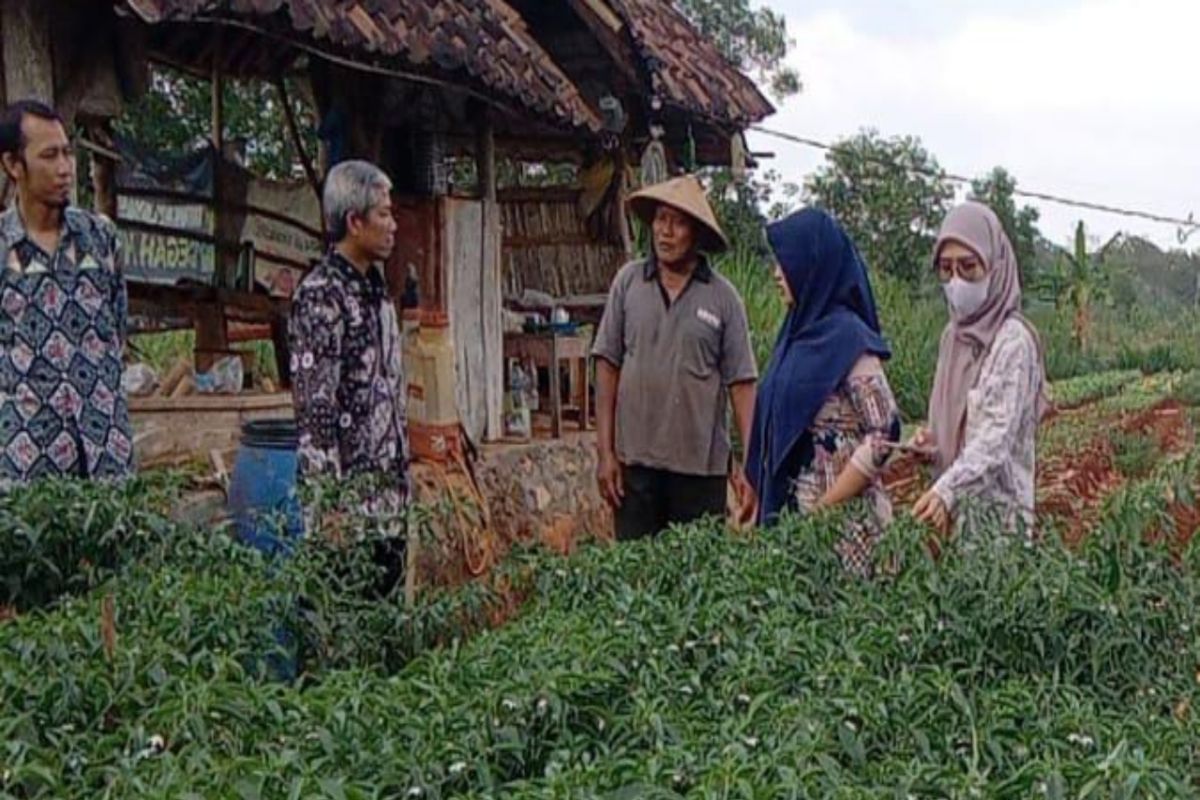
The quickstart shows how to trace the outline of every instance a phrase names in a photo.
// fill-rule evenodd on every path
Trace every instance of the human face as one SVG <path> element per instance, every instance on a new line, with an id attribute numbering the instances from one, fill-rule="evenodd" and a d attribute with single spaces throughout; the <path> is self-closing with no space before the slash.
<path id="1" fill-rule="evenodd" d="M 62 208 L 68 204 L 75 179 L 75 157 L 70 141 L 62 124 L 56 120 L 47 120 L 26 113 L 21 123 L 24 146 L 20 154 L 5 154 L 4 167 L 17 184 L 21 197 L 26 201 L 54 208 Z"/>
<path id="2" fill-rule="evenodd" d="M 667 268 L 683 268 L 696 257 L 696 237 L 695 224 L 691 218 L 677 209 L 664 205 L 659 205 L 655 213 L 652 225 L 654 251 L 659 264 Z"/>
<path id="3" fill-rule="evenodd" d="M 941 283 L 947 283 L 956 275 L 961 279 L 970 283 L 977 283 L 983 280 L 987 275 L 987 268 L 982 258 L 973 250 L 958 242 L 948 241 L 941 247 L 936 260 L 936 267 L 938 279 Z"/>
<path id="4" fill-rule="evenodd" d="M 390 193 L 381 189 L 376 192 L 374 205 L 364 214 L 352 213 L 347 217 L 347 238 L 352 247 L 373 261 L 386 261 L 390 256 L 394 248 L 397 225 L 393 214 Z"/>
<path id="5" fill-rule="evenodd" d="M 790 307 L 796 302 L 790 286 L 780 265 L 777 262 L 774 267 L 773 276 L 778 289 L 786 305 Z"/>

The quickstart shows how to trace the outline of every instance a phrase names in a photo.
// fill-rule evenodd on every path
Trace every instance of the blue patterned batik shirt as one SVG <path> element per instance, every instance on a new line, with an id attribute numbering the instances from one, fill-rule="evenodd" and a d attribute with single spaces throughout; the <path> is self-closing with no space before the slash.
<path id="1" fill-rule="evenodd" d="M 122 359 L 128 313 L 128 304 L 115 228 L 108 220 L 73 207 L 65 210 L 60 241 L 54 253 L 47 253 L 29 237 L 16 207 L 0 215 L 0 487 L 50 476 L 119 479 L 133 470 L 133 443 L 127 403 L 121 389 Z"/>

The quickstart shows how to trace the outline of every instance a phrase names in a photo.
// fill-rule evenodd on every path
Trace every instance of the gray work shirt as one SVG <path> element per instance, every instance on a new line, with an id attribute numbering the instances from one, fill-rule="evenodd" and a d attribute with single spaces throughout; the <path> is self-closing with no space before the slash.
<path id="1" fill-rule="evenodd" d="M 626 264 L 614 280 L 592 351 L 621 370 L 616 407 L 616 454 L 621 463 L 698 476 L 726 476 L 730 454 L 728 387 L 758 378 L 744 304 L 733 285 L 702 260 L 682 293 L 671 304 L 660 282 L 653 258 Z"/>

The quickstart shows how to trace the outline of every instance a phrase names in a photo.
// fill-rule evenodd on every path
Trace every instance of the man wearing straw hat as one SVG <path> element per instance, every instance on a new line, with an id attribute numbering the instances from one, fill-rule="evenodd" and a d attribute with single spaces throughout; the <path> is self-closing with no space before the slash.
<path id="1" fill-rule="evenodd" d="M 730 400 L 743 442 L 747 441 L 754 407 L 756 371 L 744 304 L 733 285 L 712 268 L 705 255 L 723 252 L 729 245 L 696 178 L 685 176 L 643 189 L 629 198 L 629 209 L 649 226 L 653 236 L 651 257 L 625 265 L 614 280 L 593 349 L 597 370 L 598 483 L 602 495 L 614 510 L 617 539 L 625 540 L 654 535 L 671 525 L 725 512 L 731 452 L 728 424 Z M 740 468 L 733 473 L 740 494 L 744 489 Z"/>

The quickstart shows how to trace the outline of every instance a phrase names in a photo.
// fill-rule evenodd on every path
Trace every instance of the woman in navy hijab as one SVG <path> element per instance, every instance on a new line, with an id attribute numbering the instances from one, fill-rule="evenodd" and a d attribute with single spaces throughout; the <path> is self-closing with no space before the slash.
<path id="1" fill-rule="evenodd" d="M 776 259 L 775 277 L 789 308 L 764 377 L 760 383 L 745 470 L 758 499 L 758 524 L 772 524 L 786 508 L 802 514 L 860 497 L 865 498 L 868 512 L 865 518 L 852 524 L 836 548 L 846 570 L 868 578 L 872 573 L 874 547 L 891 518 L 891 504 L 880 483 L 880 473 L 900 436 L 901 420 L 881 363 L 891 355 L 882 335 L 866 268 L 854 245 L 839 224 L 821 209 L 805 209 L 767 227 L 767 237 Z"/>

